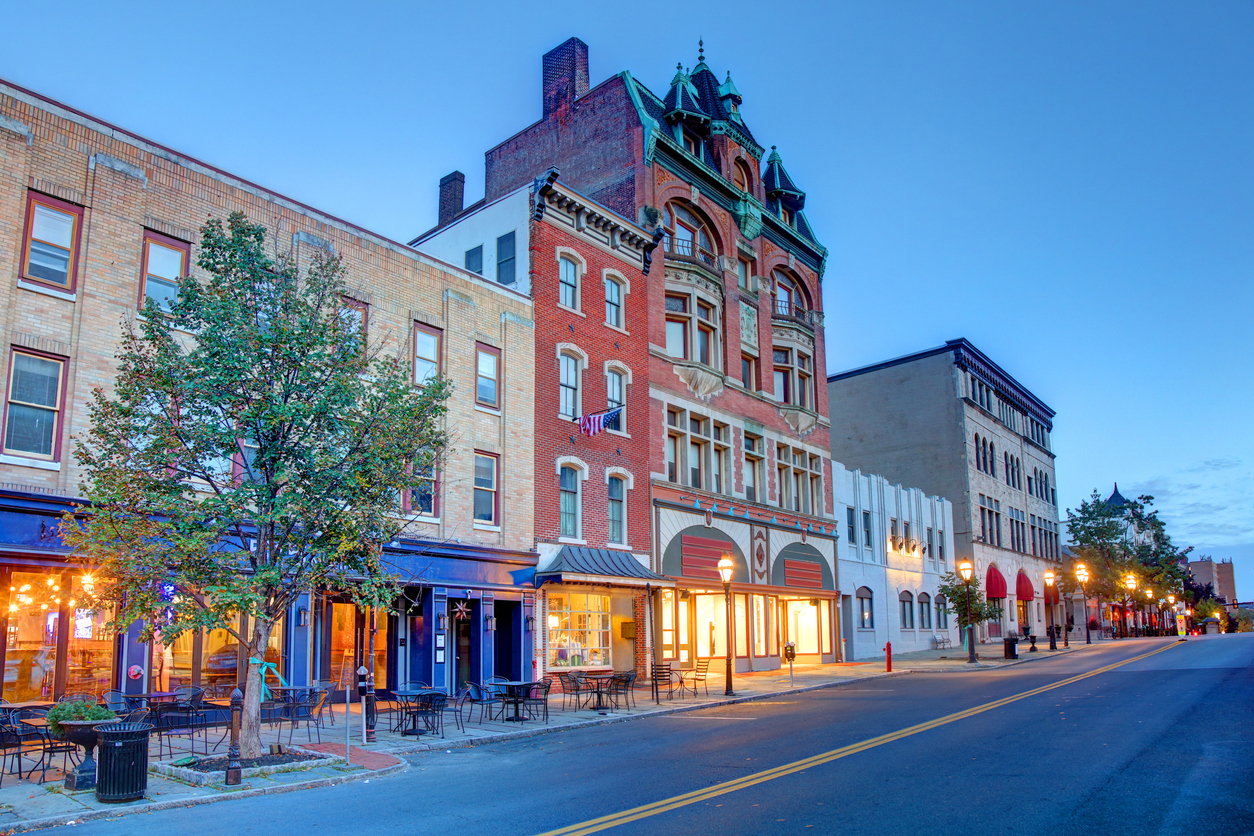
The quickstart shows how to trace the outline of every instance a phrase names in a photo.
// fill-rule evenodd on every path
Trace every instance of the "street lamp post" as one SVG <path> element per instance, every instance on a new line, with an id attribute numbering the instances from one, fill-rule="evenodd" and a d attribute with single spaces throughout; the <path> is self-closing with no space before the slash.
<path id="1" fill-rule="evenodd" d="M 734 569 L 734 564 L 730 557 L 724 556 L 719 561 L 717 569 L 723 583 L 726 612 L 726 647 L 725 696 L 734 696 L 733 686 L 732 617 L 730 590 L 730 583 Z"/>
<path id="2" fill-rule="evenodd" d="M 1121 630 L 1126 638 L 1128 626 L 1126 620 L 1129 615 L 1130 602 L 1135 592 L 1137 585 L 1136 577 L 1130 573 L 1126 577 L 1125 584 L 1128 594 L 1125 598 L 1124 612 L 1121 621 Z"/>
<path id="3" fill-rule="evenodd" d="M 1056 630 L 1054 625 L 1052 593 L 1054 589 L 1055 577 L 1055 573 L 1051 570 L 1047 570 L 1045 574 L 1045 581 L 1047 588 L 1047 596 L 1046 607 L 1049 618 L 1048 630 L 1050 646 L 1049 648 L 1052 652 L 1057 650 L 1056 635 Z"/>
<path id="4" fill-rule="evenodd" d="M 1091 644 L 1091 639 L 1087 609 L 1087 594 L 1085 590 L 1085 585 L 1089 577 L 1088 569 L 1084 563 L 1078 563 L 1075 568 L 1075 572 L 1077 577 L 1084 600 L 1084 620 L 1086 636 L 1086 644 Z"/>
<path id="5" fill-rule="evenodd" d="M 970 561 L 963 560 L 958 569 L 966 587 L 965 591 L 967 622 L 968 663 L 976 663 L 977 659 L 974 649 L 974 639 L 973 624 L 971 618 L 971 593 L 970 584 L 973 574 L 973 566 Z"/>
<path id="6" fill-rule="evenodd" d="M 1145 590 L 1147 601 L 1144 620 L 1146 628 L 1150 635 L 1155 635 L 1154 630 L 1153 613 L 1148 607 L 1154 603 L 1153 591 L 1150 587 Z"/>

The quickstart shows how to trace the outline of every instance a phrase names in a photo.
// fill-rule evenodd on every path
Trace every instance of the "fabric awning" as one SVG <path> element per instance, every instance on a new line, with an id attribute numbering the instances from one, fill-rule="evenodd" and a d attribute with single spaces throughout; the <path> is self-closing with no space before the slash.
<path id="1" fill-rule="evenodd" d="M 1035 591 L 1032 583 L 1024 572 L 1019 570 L 1016 580 L 1016 599 L 1022 601 L 1030 601 L 1035 599 Z"/>
<path id="2" fill-rule="evenodd" d="M 674 588 L 674 582 L 671 578 L 655 573 L 648 569 L 630 553 L 625 551 L 571 546 L 564 546 L 548 564 L 536 571 L 536 586 L 552 582 L 625 585 L 642 587 L 648 584 L 658 587 Z"/>
<path id="3" fill-rule="evenodd" d="M 1005 579 L 1000 572 L 995 566 L 989 566 L 986 576 L 985 587 L 985 592 L 986 598 L 1006 598 L 1007 587 Z"/>

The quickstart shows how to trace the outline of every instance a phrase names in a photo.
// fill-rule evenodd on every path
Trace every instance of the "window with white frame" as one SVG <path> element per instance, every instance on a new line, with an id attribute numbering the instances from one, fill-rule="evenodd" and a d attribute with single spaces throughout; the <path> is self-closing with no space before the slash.
<path id="1" fill-rule="evenodd" d="M 499 484 L 498 479 L 500 460 L 499 456 L 489 453 L 476 451 L 474 462 L 474 482 L 473 513 L 475 522 L 494 526 L 500 524 Z"/>
<path id="2" fill-rule="evenodd" d="M 763 471 L 764 442 L 763 437 L 746 432 L 744 436 L 744 484 L 747 500 L 757 502 L 765 502 L 765 494 L 763 488 Z"/>
<path id="3" fill-rule="evenodd" d="M 851 507 L 847 507 L 847 539 L 849 544 L 853 545 L 857 545 L 857 540 L 855 520 L 855 509 Z"/>
<path id="4" fill-rule="evenodd" d="M 581 522 L 580 483 L 580 473 L 575 467 L 568 465 L 563 465 L 559 470 L 560 524 L 560 536 L 567 538 L 579 538 Z"/>
<path id="5" fill-rule="evenodd" d="M 581 267 L 574 259 L 563 255 L 559 260 L 559 304 L 570 309 L 579 310 L 579 280 Z"/>
<path id="6" fill-rule="evenodd" d="M 901 629 L 906 630 L 911 630 L 915 629 L 914 611 L 914 602 L 912 594 L 908 591 L 904 591 L 899 594 Z"/>
<path id="7" fill-rule="evenodd" d="M 579 394 L 581 371 L 581 359 L 569 351 L 559 354 L 559 410 L 561 415 L 571 417 L 579 417 L 580 398 Z"/>
<path id="8" fill-rule="evenodd" d="M 141 301 L 141 308 L 147 299 L 152 299 L 160 311 L 170 312 L 178 297 L 178 285 L 187 268 L 189 244 L 147 230 L 144 236 L 144 297 Z"/>
<path id="9" fill-rule="evenodd" d="M 936 627 L 939 629 L 949 629 L 949 616 L 947 600 L 943 595 L 938 595 L 934 603 L 936 614 Z"/>
<path id="10" fill-rule="evenodd" d="M 862 545 L 866 548 L 872 548 L 873 543 L 871 535 L 871 513 L 863 510 L 862 515 L 863 541 Z"/>
<path id="11" fill-rule="evenodd" d="M 799 347 L 784 345 L 772 348 L 774 390 L 772 397 L 779 403 L 796 405 L 806 409 L 814 409 L 813 376 L 813 360 L 811 354 Z"/>
<path id="12" fill-rule="evenodd" d="M 606 430 L 626 433 L 625 388 L 626 376 L 622 371 L 616 368 L 611 367 L 606 370 L 607 409 L 625 408 L 614 417 L 606 421 Z"/>
<path id="13" fill-rule="evenodd" d="M 625 327 L 623 310 L 624 296 L 624 285 L 622 281 L 611 275 L 607 275 L 604 280 L 606 307 L 606 324 L 621 329 Z"/>
<path id="14" fill-rule="evenodd" d="M 929 593 L 920 593 L 918 597 L 918 625 L 920 629 L 930 630 L 932 628 L 931 609 L 931 599 Z"/>
<path id="15" fill-rule="evenodd" d="M 615 544 L 626 545 L 626 505 L 625 501 L 626 481 L 621 476 L 611 475 L 608 479 L 607 492 L 608 514 L 607 541 Z"/>
<path id="16" fill-rule="evenodd" d="M 779 506 L 784 509 L 801 513 L 818 513 L 822 503 L 822 484 L 821 480 L 822 460 L 820 456 L 810 454 L 806 451 L 783 444 L 778 444 L 776 450 L 780 491 L 779 498 Z"/>

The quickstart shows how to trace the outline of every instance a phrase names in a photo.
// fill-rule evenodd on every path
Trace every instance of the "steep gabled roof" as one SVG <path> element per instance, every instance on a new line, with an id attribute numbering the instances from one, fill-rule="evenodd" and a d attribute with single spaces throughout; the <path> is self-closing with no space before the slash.
<path id="1" fill-rule="evenodd" d="M 1106 504 L 1118 508 L 1128 505 L 1129 501 L 1120 493 L 1116 481 L 1112 494 L 1106 500 Z"/>

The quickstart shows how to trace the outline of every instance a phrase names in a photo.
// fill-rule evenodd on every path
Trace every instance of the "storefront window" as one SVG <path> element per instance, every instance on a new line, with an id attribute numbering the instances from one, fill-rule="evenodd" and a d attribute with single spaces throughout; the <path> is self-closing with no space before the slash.
<path id="1" fill-rule="evenodd" d="M 610 608 L 608 596 L 593 594 L 561 594 L 549 594 L 549 667 L 611 666 L 610 647 Z"/>
<path id="2" fill-rule="evenodd" d="M 1032 622 L 1031 613 L 1031 602 L 1021 600 L 1016 602 L 1019 628 L 1021 632 L 1025 634 L 1029 633 Z"/>
<path id="3" fill-rule="evenodd" d="M 56 664 L 56 649 L 59 620 L 60 576 L 27 572 L 12 572 L 11 579 L 4 681 L 4 698 L 11 702 L 52 698 Z"/>
<path id="4" fill-rule="evenodd" d="M 754 645 L 753 652 L 755 656 L 767 656 L 767 634 L 768 630 L 767 613 L 765 597 L 760 595 L 752 595 Z"/>
<path id="5" fill-rule="evenodd" d="M 735 655 L 739 657 L 749 655 L 748 635 L 747 602 L 747 595 L 737 594 L 734 597 L 734 622 L 736 642 L 735 649 Z"/>
<path id="6" fill-rule="evenodd" d="M 217 628 L 206 632 L 202 642 L 201 665 L 201 687 L 234 686 L 238 684 L 237 678 L 238 660 L 241 654 L 240 643 L 226 628 Z M 232 614 L 230 620 L 234 626 L 238 624 L 238 616 Z"/>
<path id="7" fill-rule="evenodd" d="M 770 619 L 767 629 L 768 645 L 768 655 L 773 656 L 778 654 L 778 633 L 779 627 L 775 615 L 778 611 L 778 599 L 774 596 L 768 597 L 767 618 Z"/>
<path id="8" fill-rule="evenodd" d="M 662 659 L 669 660 L 676 658 L 674 611 L 674 593 L 669 590 L 664 590 L 661 596 Z M 556 626 L 554 623 L 549 626 Z"/>
<path id="9" fill-rule="evenodd" d="M 331 603 L 331 616 L 329 629 L 330 637 L 330 678 L 337 683 L 337 689 L 344 689 L 355 683 L 354 671 L 355 667 L 356 606 L 346 603 Z"/>
<path id="10" fill-rule="evenodd" d="M 180 687 L 192 685 L 193 644 L 196 630 L 186 630 L 176 637 L 166 639 L 159 630 L 156 630 L 151 644 L 152 656 L 150 668 L 150 691 L 170 691 Z"/>
<path id="11" fill-rule="evenodd" d="M 1002 622 L 1004 615 L 1004 598 L 991 598 L 987 601 L 996 611 L 996 615 L 987 622 L 988 637 L 1002 637 Z"/>
<path id="12" fill-rule="evenodd" d="M 791 600 L 786 601 L 789 637 L 795 644 L 796 654 L 817 654 L 819 650 L 818 627 L 818 615 L 817 608 L 811 605 L 809 600 Z"/>
<path id="13" fill-rule="evenodd" d="M 387 679 L 388 618 L 385 612 L 375 611 L 376 628 L 374 649 L 374 662 L 373 666 L 374 684 L 376 690 L 389 687 Z"/>
<path id="14" fill-rule="evenodd" d="M 832 652 L 831 610 L 832 602 L 825 600 L 820 600 L 819 604 L 820 624 L 820 631 L 822 652 L 826 654 Z"/>
<path id="15" fill-rule="evenodd" d="M 722 656 L 726 654 L 726 622 L 727 614 L 722 595 L 697 594 L 695 600 L 697 635 L 697 658 L 708 658 Z"/>
<path id="16" fill-rule="evenodd" d="M 70 606 L 73 612 L 73 626 L 68 643 L 67 693 L 89 693 L 98 695 L 112 687 L 112 674 L 114 642 L 112 636 L 106 633 L 105 627 L 112 616 L 111 611 L 103 610 L 94 614 L 89 610 L 76 607 L 90 583 L 81 576 L 73 576 Z"/>

